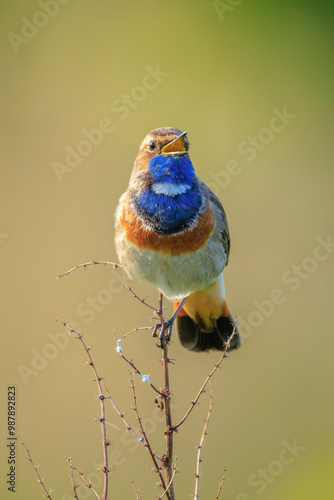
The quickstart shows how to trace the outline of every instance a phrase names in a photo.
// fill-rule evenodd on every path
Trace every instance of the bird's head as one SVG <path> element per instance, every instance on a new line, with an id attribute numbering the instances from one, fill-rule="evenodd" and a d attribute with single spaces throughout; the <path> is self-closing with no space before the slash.
<path id="1" fill-rule="evenodd" d="M 194 176 L 194 169 L 188 155 L 189 145 L 189 141 L 187 137 L 187 133 L 172 127 L 163 127 L 152 131 L 148 133 L 142 142 L 136 159 L 134 164 L 133 177 L 141 181 L 145 180 L 157 193 L 162 192 L 177 192 L 192 184 Z"/>
<path id="2" fill-rule="evenodd" d="M 163 155 L 161 159 L 164 157 L 170 156 L 175 157 L 188 155 L 189 141 L 187 137 L 187 133 L 173 127 L 163 127 L 151 131 L 146 136 L 142 142 L 135 163 L 138 169 L 144 168 L 145 164 L 147 165 L 152 159 L 160 155 Z"/>

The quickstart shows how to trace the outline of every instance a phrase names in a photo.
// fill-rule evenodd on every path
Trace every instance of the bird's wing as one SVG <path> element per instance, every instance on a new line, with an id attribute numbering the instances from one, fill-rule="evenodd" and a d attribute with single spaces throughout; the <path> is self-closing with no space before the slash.
<path id="1" fill-rule="evenodd" d="M 223 207 L 220 201 L 216 195 L 201 181 L 202 186 L 201 187 L 206 194 L 208 200 L 214 212 L 215 223 L 215 230 L 218 234 L 224 248 L 226 254 L 227 260 L 226 264 L 227 266 L 229 256 L 230 248 L 230 236 L 228 224 L 226 215 Z"/>

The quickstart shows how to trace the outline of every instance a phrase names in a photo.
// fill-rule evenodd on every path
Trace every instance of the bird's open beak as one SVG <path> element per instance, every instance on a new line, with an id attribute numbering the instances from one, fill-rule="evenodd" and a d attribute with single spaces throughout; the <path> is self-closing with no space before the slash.
<path id="1" fill-rule="evenodd" d="M 187 132 L 183 132 L 171 142 L 166 145 L 161 149 L 161 153 L 163 154 L 170 155 L 182 155 L 187 154 L 184 143 L 185 135 L 186 137 Z"/>

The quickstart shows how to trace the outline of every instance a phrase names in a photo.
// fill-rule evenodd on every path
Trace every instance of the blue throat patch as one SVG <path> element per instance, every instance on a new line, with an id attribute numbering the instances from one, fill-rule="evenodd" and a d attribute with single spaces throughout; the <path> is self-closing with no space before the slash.
<path id="1" fill-rule="evenodd" d="M 177 185 L 187 185 L 190 187 L 185 192 L 175 195 L 168 195 L 161 193 L 155 193 L 151 186 L 143 192 L 137 195 L 134 201 L 138 211 L 145 221 L 155 229 L 159 234 L 170 234 L 180 231 L 189 225 L 197 214 L 202 202 L 198 187 L 195 181 L 195 175 L 193 166 L 188 156 L 168 156 L 160 154 L 150 160 L 148 166 L 149 172 L 153 179 L 154 183 L 163 183 Z"/>

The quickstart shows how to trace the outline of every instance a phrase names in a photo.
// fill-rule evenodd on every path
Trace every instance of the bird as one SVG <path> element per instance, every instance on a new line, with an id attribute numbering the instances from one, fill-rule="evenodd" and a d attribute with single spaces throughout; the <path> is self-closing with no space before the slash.
<path id="1" fill-rule="evenodd" d="M 241 336 L 236 322 L 233 318 L 226 303 L 224 281 L 222 273 L 228 262 L 230 250 L 230 235 L 225 211 L 218 198 L 196 174 L 189 156 L 189 140 L 186 133 L 174 127 L 161 127 L 149 132 L 141 143 L 130 178 L 127 190 L 120 198 L 115 214 L 115 248 L 121 264 L 130 279 L 152 283 L 174 306 L 174 314 L 167 324 L 169 338 L 174 324 L 181 344 L 190 351 L 199 352 L 215 350 L 222 351 L 235 349 L 240 346 Z"/>

